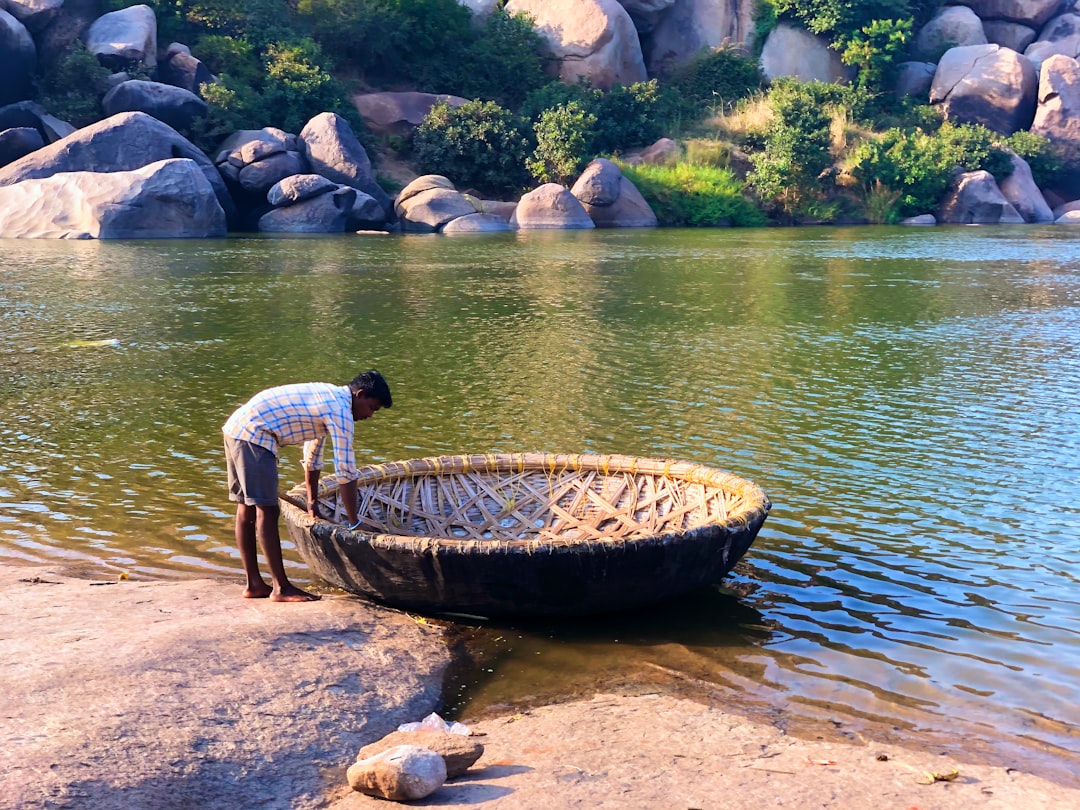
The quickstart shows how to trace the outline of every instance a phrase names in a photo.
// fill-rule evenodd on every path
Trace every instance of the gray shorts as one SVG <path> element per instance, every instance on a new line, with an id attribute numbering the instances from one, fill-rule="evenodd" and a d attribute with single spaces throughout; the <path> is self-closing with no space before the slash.
<path id="1" fill-rule="evenodd" d="M 225 436 L 224 444 L 227 466 L 227 483 L 230 501 L 256 506 L 276 506 L 278 502 L 278 472 L 277 457 L 268 449 L 250 442 Z"/>

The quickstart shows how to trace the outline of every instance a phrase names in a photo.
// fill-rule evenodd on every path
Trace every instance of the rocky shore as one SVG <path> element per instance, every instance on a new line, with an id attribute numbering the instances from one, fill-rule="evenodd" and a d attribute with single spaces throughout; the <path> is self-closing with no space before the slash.
<path id="1" fill-rule="evenodd" d="M 331 597 L 301 606 L 239 599 L 237 584 L 216 581 L 144 582 L 73 578 L 56 567 L 0 567 L 0 680 L 0 808 L 296 808 L 389 806 L 349 789 L 344 774 L 361 747 L 438 707 L 443 674 L 450 661 L 441 629 L 352 597 Z M 936 748 L 918 751 L 854 740 L 799 739 L 721 708 L 670 696 L 599 695 L 589 699 L 468 723 L 485 747 L 485 754 L 468 772 L 412 806 L 455 808 L 691 808 L 829 807 L 840 808 L 1080 808 L 1080 779 L 1046 778 L 995 764 L 971 763 L 961 754 Z"/>

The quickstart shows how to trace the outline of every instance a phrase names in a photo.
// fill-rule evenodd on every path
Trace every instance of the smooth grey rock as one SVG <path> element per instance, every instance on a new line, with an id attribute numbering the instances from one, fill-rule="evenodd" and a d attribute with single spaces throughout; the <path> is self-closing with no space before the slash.
<path id="1" fill-rule="evenodd" d="M 960 122 L 981 124 L 996 132 L 1007 135 L 1030 126 L 1034 117 L 1039 78 L 1030 61 L 1010 49 L 988 44 L 952 48 L 941 58 L 931 87 L 929 100 L 943 109 L 946 118 Z"/>
<path id="2" fill-rule="evenodd" d="M 1080 211 L 1080 200 L 1074 200 L 1058 206 L 1053 209 L 1053 215 L 1055 220 L 1067 213 L 1075 211 Z"/>
<path id="3" fill-rule="evenodd" d="M 592 161 L 587 165 L 571 188 L 571 192 L 582 204 L 603 207 L 612 205 L 618 200 L 620 192 L 620 181 L 624 176 L 616 164 L 607 159 L 600 158 Z"/>
<path id="4" fill-rule="evenodd" d="M 477 212 L 458 217 L 443 225 L 442 234 L 448 234 L 508 232 L 512 230 L 506 218 L 493 214 Z"/>
<path id="5" fill-rule="evenodd" d="M 1029 164 L 1017 155 L 1012 155 L 1012 161 L 1014 169 L 1012 173 L 998 184 L 1001 192 L 1027 223 L 1046 223 L 1054 221 L 1054 214 L 1034 180 Z"/>
<path id="6" fill-rule="evenodd" d="M 1004 196 L 990 173 L 982 170 L 960 174 L 943 200 L 938 213 L 938 221 L 947 224 L 1023 224 L 1024 219 Z"/>
<path id="7" fill-rule="evenodd" d="M 88 50 L 95 54 L 103 65 L 116 69 L 123 69 L 134 63 L 141 62 L 152 69 L 157 65 L 157 35 L 156 16 L 149 6 L 140 4 L 105 14 L 93 22 L 84 34 L 83 40 Z"/>
<path id="8" fill-rule="evenodd" d="M 6 165 L 33 152 L 45 145 L 44 141 L 37 129 L 30 127 L 18 127 L 0 130 L 0 166 Z"/>
<path id="9" fill-rule="evenodd" d="M 266 195 L 271 188 L 287 177 L 307 173 L 307 163 L 299 152 L 277 152 L 266 158 L 248 164 L 239 171 L 237 178 L 241 187 L 246 191 L 260 196 Z"/>
<path id="10" fill-rule="evenodd" d="M 376 755 L 399 745 L 415 745 L 435 752 L 443 758 L 446 769 L 446 779 L 453 779 L 465 773 L 484 753 L 485 747 L 476 739 L 467 735 L 441 731 L 420 729 L 413 731 L 398 731 L 392 732 L 376 742 L 364 746 L 357 754 L 356 761 L 360 761 Z"/>
<path id="11" fill-rule="evenodd" d="M 922 214 L 916 216 L 908 217 L 902 220 L 899 224 L 905 226 L 933 226 L 937 224 L 937 218 L 932 214 Z"/>
<path id="12" fill-rule="evenodd" d="M 61 120 L 49 114 L 40 104 L 30 101 L 22 101 L 0 107 L 0 129 L 4 129 L 16 127 L 32 127 L 39 132 L 46 143 L 52 143 L 73 133 L 76 129 L 70 123 Z"/>
<path id="13" fill-rule="evenodd" d="M 365 794 L 395 801 L 410 801 L 425 798 L 440 788 L 446 782 L 446 768 L 443 758 L 434 751 L 414 745 L 398 745 L 373 756 L 356 762 L 347 769 L 347 779 L 354 790 Z"/>
<path id="14" fill-rule="evenodd" d="M 487 200 L 479 200 L 481 213 L 488 214 L 499 217 L 509 224 L 510 220 L 517 205 L 517 201 Z"/>
<path id="15" fill-rule="evenodd" d="M 964 46 L 983 45 L 988 43 L 982 20 L 976 13 L 966 6 L 944 6 L 920 29 L 915 38 L 912 51 L 918 60 L 935 62 L 939 60 L 945 52 L 951 48 Z"/>
<path id="16" fill-rule="evenodd" d="M 754 17 L 757 6 L 756 0 L 676 0 L 669 7 L 657 12 L 655 22 L 647 21 L 653 27 L 646 42 L 644 55 L 650 75 L 663 77 L 684 64 L 703 51 L 723 46 L 749 53 L 755 29 Z M 630 12 L 636 24 L 641 16 Z"/>
<path id="17" fill-rule="evenodd" d="M 392 214 L 392 205 L 389 197 L 375 180 L 369 157 L 347 121 L 335 113 L 323 112 L 309 120 L 300 133 L 298 139 L 312 171 L 336 182 L 351 186 L 360 190 L 379 201 L 389 218 Z"/>
<path id="18" fill-rule="evenodd" d="M 570 191 L 581 203 L 597 228 L 644 227 L 657 227 L 657 217 L 635 186 L 624 176 L 617 165 L 606 159 L 598 159 L 589 163 Z"/>
<path id="19" fill-rule="evenodd" d="M 282 179 L 271 187 L 267 194 L 267 200 L 272 206 L 281 207 L 293 204 L 322 194 L 337 188 L 338 185 L 320 175 L 310 174 L 296 174 Z"/>
<path id="20" fill-rule="evenodd" d="M 31 32 L 36 33 L 41 31 L 49 25 L 59 14 L 64 4 L 64 0 L 5 0 L 0 6 L 6 5 L 6 10 L 17 19 Z"/>
<path id="21" fill-rule="evenodd" d="M 29 32 L 21 22 L 0 7 L 0 78 L 0 104 L 7 104 L 28 98 L 31 90 L 30 83 L 37 61 L 37 49 Z"/>
<path id="22" fill-rule="evenodd" d="M 1038 104 L 1030 130 L 1057 144 L 1080 148 L 1080 63 L 1074 58 L 1056 53 L 1041 64 L 1038 92 Z"/>
<path id="23" fill-rule="evenodd" d="M 1027 47 L 1036 40 L 1037 33 L 1035 29 L 1020 23 L 998 20 L 991 20 L 983 19 L 983 27 L 988 43 L 1001 45 L 1023 54 Z"/>
<path id="24" fill-rule="evenodd" d="M 929 92 L 937 66 L 933 62 L 907 61 L 899 64 L 895 90 L 897 97 L 909 96 L 922 99 L 928 98 Z"/>
<path id="25" fill-rule="evenodd" d="M 395 211 L 404 232 L 433 232 L 439 230 L 453 219 L 472 214 L 478 213 L 477 208 L 469 198 L 461 192 L 435 187 L 412 194 L 403 200 L 399 199 L 395 206 Z"/>
<path id="26" fill-rule="evenodd" d="M 0 169 L 0 187 L 31 179 L 40 179 L 62 172 L 86 171 L 107 172 L 130 171 L 160 160 L 178 157 L 194 160 L 214 189 L 218 200 L 228 217 L 234 217 L 235 207 L 220 174 L 206 155 L 166 124 L 142 112 L 128 112 L 115 115 L 79 130 Z"/>
<path id="27" fill-rule="evenodd" d="M 412 197 L 424 191 L 437 188 L 452 191 L 456 190 L 454 184 L 447 177 L 440 175 L 430 174 L 416 177 L 400 190 L 396 198 L 396 205 L 400 205 Z"/>
<path id="28" fill-rule="evenodd" d="M 241 169 L 248 163 L 277 152 L 290 151 L 300 151 L 296 136 L 275 127 L 265 127 L 258 130 L 239 130 L 228 137 L 218 146 L 214 161 L 217 165 L 227 162 Z"/>
<path id="29" fill-rule="evenodd" d="M 377 92 L 354 95 L 351 99 L 368 129 L 376 135 L 410 137 L 434 105 L 445 102 L 451 107 L 459 107 L 468 100 L 458 96 L 417 92 Z"/>
<path id="30" fill-rule="evenodd" d="M 1045 60 L 1056 54 L 1065 55 L 1076 59 L 1080 54 L 1080 14 L 1069 12 L 1052 19 L 1040 32 L 1037 39 L 1024 50 L 1024 54 L 1038 70 Z"/>
<path id="31" fill-rule="evenodd" d="M 1062 5 L 1062 0 L 956 0 L 972 9 L 983 20 L 1002 20 L 1025 24 L 1037 28 L 1046 23 Z"/>
<path id="32" fill-rule="evenodd" d="M 207 103 L 190 91 L 173 85 L 143 80 L 128 80 L 117 85 L 107 92 L 102 101 L 102 108 L 107 115 L 114 115 L 121 112 L 136 111 L 144 112 L 176 129 L 188 129 L 197 118 L 205 117 L 209 109 Z"/>
<path id="33" fill-rule="evenodd" d="M 167 159 L 132 171 L 59 173 L 40 179 L 30 179 L 0 188 L 0 235 L 16 238 L 170 238 L 223 236 L 226 232 L 226 217 L 206 176 L 195 162 L 189 159 Z"/>
<path id="34" fill-rule="evenodd" d="M 209 84 L 215 81 L 214 77 L 202 61 L 192 55 L 186 46 L 174 42 L 167 52 L 166 58 L 160 61 L 158 65 L 158 78 L 163 82 L 182 88 L 195 94 L 199 94 L 199 88 L 204 84 Z"/>
<path id="35" fill-rule="evenodd" d="M 522 196 L 511 218 L 511 226 L 519 230 L 542 229 L 592 229 L 596 226 L 582 205 L 566 187 L 554 183 L 546 183 Z"/>
<path id="36" fill-rule="evenodd" d="M 1054 224 L 1067 225 L 1080 225 L 1080 211 L 1075 210 L 1067 212 L 1055 220 Z"/>
<path id="37" fill-rule="evenodd" d="M 359 190 L 354 189 L 356 193 L 356 199 L 350 212 L 347 224 L 347 230 L 382 230 L 386 224 L 387 218 L 385 210 L 379 202 L 369 195 Z"/>
<path id="38" fill-rule="evenodd" d="M 800 28 L 781 22 L 769 34 L 764 44 L 760 60 L 763 73 L 770 80 L 782 77 L 793 77 L 805 82 L 814 81 L 845 84 L 849 83 L 854 74 L 853 69 L 843 64 L 838 53 L 830 48 L 826 40 Z"/>
<path id="39" fill-rule="evenodd" d="M 346 230 L 350 213 L 357 194 L 356 190 L 350 186 L 340 185 L 334 190 L 285 207 L 273 209 L 258 219 L 258 230 L 264 232 L 291 233 L 340 233 Z"/>
<path id="40" fill-rule="evenodd" d="M 547 55 L 557 63 L 559 80 L 571 84 L 585 78 L 601 90 L 609 89 L 615 84 L 627 85 L 649 79 L 636 29 L 627 11 L 615 0 L 509 0 L 504 9 L 511 15 L 522 13 L 532 17 L 536 29 L 543 39 Z"/>

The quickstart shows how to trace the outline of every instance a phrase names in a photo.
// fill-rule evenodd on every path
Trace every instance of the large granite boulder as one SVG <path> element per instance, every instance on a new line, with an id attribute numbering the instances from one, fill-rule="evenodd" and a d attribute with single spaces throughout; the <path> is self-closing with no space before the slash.
<path id="1" fill-rule="evenodd" d="M 523 13 L 533 18 L 537 31 L 544 39 L 547 55 L 554 60 L 560 81 L 571 84 L 586 78 L 596 87 L 606 90 L 615 84 L 627 85 L 648 79 L 638 36 L 629 14 L 616 0 L 509 0 L 504 8 L 510 15 Z"/>
<path id="2" fill-rule="evenodd" d="M 289 206 L 337 189 L 339 185 L 319 175 L 309 174 L 297 174 L 283 179 L 270 188 L 267 194 L 268 203 L 275 207 L 282 207 Z"/>
<path id="3" fill-rule="evenodd" d="M 434 105 L 443 101 L 451 107 L 457 107 L 467 102 L 465 98 L 451 95 L 406 91 L 404 92 L 379 92 L 354 95 L 352 101 L 369 131 L 377 135 L 384 136 L 394 135 L 404 137 L 410 137 Z"/>
<path id="4" fill-rule="evenodd" d="M 190 91 L 174 85 L 142 80 L 126 80 L 112 87 L 101 100 L 102 108 L 106 115 L 114 115 L 121 112 L 134 111 L 144 112 L 176 129 L 187 129 L 199 118 L 206 116 L 209 108 L 207 103 Z"/>
<path id="5" fill-rule="evenodd" d="M 898 97 L 910 96 L 924 101 L 928 96 L 937 67 L 935 63 L 915 61 L 899 63 L 895 87 L 895 92 Z"/>
<path id="6" fill-rule="evenodd" d="M 847 84 L 854 75 L 853 69 L 843 64 L 838 53 L 830 48 L 826 40 L 807 31 L 781 22 L 769 34 L 764 44 L 760 60 L 762 71 L 769 80 L 781 77 L 794 77 L 805 82 L 814 81 Z"/>
<path id="7" fill-rule="evenodd" d="M 653 34 L 664 12 L 677 2 L 677 0 L 619 0 L 626 10 L 640 35 Z M 645 60 L 648 66 L 648 55 Z"/>
<path id="8" fill-rule="evenodd" d="M 167 158 L 188 158 L 196 163 L 214 189 L 219 203 L 230 219 L 235 213 L 233 202 L 218 171 L 206 155 L 169 126 L 147 114 L 139 112 L 120 113 L 81 129 L 0 169 L 0 187 L 32 179 L 41 179 L 63 172 L 113 172 L 130 171 Z"/>
<path id="9" fill-rule="evenodd" d="M 1036 38 L 1038 31 L 1024 24 L 1007 21 L 995 20 L 983 20 L 983 27 L 987 42 L 1009 48 L 1020 53 L 1024 53 L 1026 49 Z"/>
<path id="10" fill-rule="evenodd" d="M 441 230 L 449 223 L 458 218 L 480 213 L 477 202 L 470 197 L 456 190 L 448 179 L 440 175 L 424 175 L 411 182 L 399 193 L 395 205 L 395 213 L 404 232 L 429 233 Z"/>
<path id="11" fill-rule="evenodd" d="M 76 129 L 72 125 L 51 115 L 38 103 L 30 101 L 22 101 L 0 107 L 0 130 L 15 127 L 28 127 L 36 129 L 41 135 L 45 143 L 52 143 L 73 133 Z"/>
<path id="12" fill-rule="evenodd" d="M 166 159 L 132 171 L 100 172 L 63 172 L 39 179 L 30 179 L 0 188 L 0 232 L 4 237 L 27 238 L 171 238 L 223 236 L 226 232 L 226 218 L 213 189 L 199 165 L 189 159 Z"/>
<path id="13" fill-rule="evenodd" d="M 983 170 L 960 174 L 954 182 L 942 201 L 937 216 L 938 221 L 945 224 L 1022 224 L 1025 220 L 1002 193 L 992 175 Z"/>
<path id="14" fill-rule="evenodd" d="M 448 235 L 463 234 L 509 232 L 513 230 L 510 226 L 506 218 L 495 214 L 477 212 L 455 218 L 446 223 L 442 228 L 442 233 Z"/>
<path id="15" fill-rule="evenodd" d="M 333 184 L 333 189 L 269 211 L 258 219 L 258 230 L 264 232 L 287 233 L 342 233 L 347 229 L 351 211 L 358 193 L 356 189 L 342 184 Z"/>
<path id="16" fill-rule="evenodd" d="M 982 20 L 1000 20 L 1021 23 L 1034 28 L 1038 28 L 1047 22 L 1062 5 L 1062 0 L 954 0 L 959 4 L 969 6 Z"/>
<path id="17" fill-rule="evenodd" d="M 4 5 L 9 13 L 23 24 L 30 32 L 37 33 L 46 28 L 59 14 L 66 0 L 5 0 L 0 5 Z"/>
<path id="18" fill-rule="evenodd" d="M 591 229 L 596 227 L 594 223 L 579 200 L 564 186 L 554 183 L 547 183 L 524 195 L 518 203 L 510 222 L 511 226 L 519 230 L 542 229 Z"/>
<path id="19" fill-rule="evenodd" d="M 620 168 L 610 160 L 600 158 L 588 164 L 571 189 L 572 193 L 581 203 L 597 228 L 636 227 L 657 227 L 657 217 L 647 202 L 633 184 L 623 174 Z"/>
<path id="20" fill-rule="evenodd" d="M 913 50 L 915 57 L 924 61 L 937 62 L 943 54 L 951 48 L 962 46 L 983 45 L 988 42 L 983 23 L 979 16 L 967 6 L 944 6 L 919 31 L 914 39 Z"/>
<path id="21" fill-rule="evenodd" d="M 756 0 L 676 0 L 667 7 L 662 2 L 643 1 L 636 4 L 652 8 L 656 18 L 647 23 L 651 28 L 644 44 L 646 62 L 650 75 L 663 76 L 685 64 L 704 49 L 728 47 L 749 52 L 755 31 L 754 16 L 757 6 Z M 635 23 L 642 19 L 642 12 L 636 12 L 625 2 Z"/>
<path id="22" fill-rule="evenodd" d="M 161 81 L 189 91 L 195 94 L 199 94 L 199 88 L 204 84 L 214 83 L 215 78 L 202 61 L 192 55 L 189 48 L 181 43 L 171 43 L 163 57 L 158 63 L 158 77 Z"/>
<path id="23" fill-rule="evenodd" d="M 1027 223 L 1048 223 L 1055 219 L 1054 214 L 1041 191 L 1035 183 L 1029 164 L 1017 155 L 1012 155 L 1013 172 L 998 184 L 1001 192 Z"/>
<path id="24" fill-rule="evenodd" d="M 1080 57 L 1080 14 L 1069 12 L 1052 19 L 1039 33 L 1038 39 L 1024 50 L 1024 54 L 1038 70 L 1045 60 L 1056 54 L 1065 55 L 1074 58 Z"/>
<path id="25" fill-rule="evenodd" d="M 30 127 L 15 127 L 7 129 L 0 130 L 0 167 L 4 166 L 29 154 L 44 146 L 44 141 L 37 129 Z"/>
<path id="26" fill-rule="evenodd" d="M 1080 63 L 1074 58 L 1056 53 L 1042 63 L 1038 95 L 1038 102 L 1031 131 L 1046 138 L 1062 150 L 1066 159 L 1066 167 L 1055 175 L 1044 189 L 1046 193 L 1064 200 L 1080 199 Z"/>
<path id="27" fill-rule="evenodd" d="M 996 132 L 1007 135 L 1030 126 L 1034 117 L 1038 86 L 1038 76 L 1030 61 L 1020 54 L 998 45 L 987 44 L 951 48 L 940 60 L 930 91 L 930 103 L 941 106 L 946 118 L 960 122 L 981 124 Z"/>
<path id="28" fill-rule="evenodd" d="M 37 51 L 34 41 L 26 27 L 18 20 L 0 7 L 0 78 L 0 104 L 7 104 L 28 98 L 31 90 L 30 83 L 37 61 Z"/>
<path id="29" fill-rule="evenodd" d="M 392 203 L 389 197 L 376 181 L 369 157 L 347 121 L 335 113 L 323 112 L 309 120 L 298 136 L 300 149 L 308 161 L 311 171 L 339 183 L 357 188 L 378 201 L 383 208 L 387 219 L 392 218 Z"/>
<path id="30" fill-rule="evenodd" d="M 105 14 L 93 22 L 84 34 L 83 39 L 87 49 L 98 57 L 100 63 L 114 70 L 123 70 L 134 64 L 142 63 L 152 70 L 156 67 L 157 55 L 157 30 L 155 14 L 149 6 L 140 4 Z"/>

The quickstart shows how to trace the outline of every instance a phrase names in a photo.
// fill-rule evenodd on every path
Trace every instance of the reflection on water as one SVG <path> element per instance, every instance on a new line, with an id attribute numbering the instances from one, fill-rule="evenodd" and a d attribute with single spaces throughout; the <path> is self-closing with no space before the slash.
<path id="1" fill-rule="evenodd" d="M 794 717 L 844 717 L 924 732 L 956 733 L 998 741 L 1003 734 L 1066 760 L 1080 729 L 1080 617 L 1074 604 L 1080 570 L 1080 243 L 1068 228 L 1024 229 L 824 229 L 775 231 L 509 234 L 473 239 L 427 237 L 8 244 L 0 276 L 0 561 L 63 563 L 102 575 L 238 577 L 220 450 L 220 426 L 231 409 L 261 387 L 297 379 L 346 380 L 363 367 L 378 367 L 393 383 L 396 407 L 358 428 L 358 454 L 371 462 L 442 453 L 497 451 L 606 452 L 687 459 L 731 470 L 762 485 L 774 503 L 773 513 L 725 593 L 707 593 L 654 613 L 548 627 L 490 628 L 484 660 L 447 698 L 462 715 L 622 680 L 713 684 L 727 699 L 770 706 Z M 282 483 L 299 482 L 298 454 L 288 451 Z M 289 550 L 296 581 L 306 572 Z"/>

